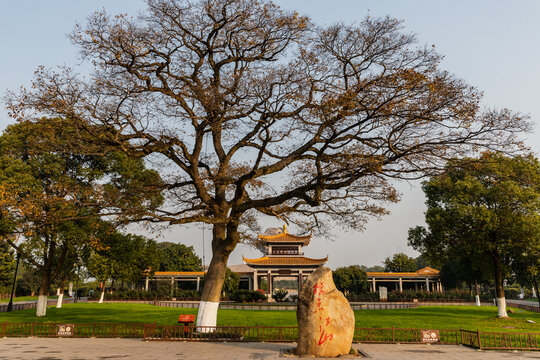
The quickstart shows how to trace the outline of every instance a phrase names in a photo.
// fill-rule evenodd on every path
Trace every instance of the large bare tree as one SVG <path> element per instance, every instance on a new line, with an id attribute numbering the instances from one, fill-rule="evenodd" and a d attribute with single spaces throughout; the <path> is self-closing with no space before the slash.
<path id="1" fill-rule="evenodd" d="M 98 12 L 90 16 L 86 25 L 76 27 L 70 38 L 80 49 L 82 57 L 95 67 L 87 79 L 64 67 L 57 70 L 38 69 L 32 89 L 8 96 L 8 103 L 14 117 L 26 118 L 40 114 L 68 118 L 82 130 L 90 133 L 103 149 L 120 149 L 133 156 L 145 157 L 161 170 L 168 202 L 158 211 L 132 215 L 139 220 L 174 224 L 205 223 L 212 225 L 212 257 L 202 295 L 197 325 L 214 325 L 228 257 L 261 213 L 295 223 L 306 230 L 323 228 L 328 223 L 361 229 L 367 217 L 385 214 L 385 204 L 398 198 L 390 180 L 416 178 L 443 168 L 445 160 L 481 149 L 510 148 L 517 143 L 515 135 L 528 127 L 527 119 L 507 110 L 480 112 L 480 92 L 439 68 L 440 57 L 433 48 L 418 46 L 414 36 L 405 33 L 401 22 L 391 18 L 366 18 L 355 25 L 316 26 L 307 17 L 281 9 L 269 1 L 229 0 L 148 0 L 148 10 L 135 18 Z"/>

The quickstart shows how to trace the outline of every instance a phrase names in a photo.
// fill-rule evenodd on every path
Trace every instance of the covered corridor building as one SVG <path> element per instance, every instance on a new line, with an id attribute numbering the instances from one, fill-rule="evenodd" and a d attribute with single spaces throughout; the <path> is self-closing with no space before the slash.
<path id="1" fill-rule="evenodd" d="M 405 290 L 409 290 L 433 292 L 442 292 L 443 288 L 440 279 L 440 275 L 438 270 L 428 267 L 427 267 L 414 272 L 368 272 L 367 275 L 371 293 L 372 292 L 378 292 L 379 287 L 385 287 L 390 291 L 394 290 L 401 292 Z"/>

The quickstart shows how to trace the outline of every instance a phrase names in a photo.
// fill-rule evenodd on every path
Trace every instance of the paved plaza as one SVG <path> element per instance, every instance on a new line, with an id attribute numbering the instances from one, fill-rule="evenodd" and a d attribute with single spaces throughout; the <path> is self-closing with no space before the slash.
<path id="1" fill-rule="evenodd" d="M 283 356 L 283 350 L 291 348 L 296 344 L 254 343 L 206 343 L 184 342 L 148 342 L 137 339 L 98 339 L 36 338 L 0 338 L 0 360 L 27 360 L 34 359 L 43 360 L 132 359 L 157 360 L 164 359 L 168 360 L 179 359 L 223 359 L 227 360 L 244 359 L 256 360 L 291 359 Z M 462 346 L 452 345 L 355 344 L 354 347 L 361 350 L 368 358 L 391 360 L 400 359 L 423 360 L 434 359 L 455 360 L 476 359 L 483 360 L 512 359 L 540 359 L 540 352 L 513 352 L 479 351 Z"/>

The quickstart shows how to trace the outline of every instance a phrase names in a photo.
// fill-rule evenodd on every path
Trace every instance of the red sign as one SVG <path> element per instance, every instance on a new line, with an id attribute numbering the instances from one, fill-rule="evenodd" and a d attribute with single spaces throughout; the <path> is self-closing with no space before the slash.
<path id="1" fill-rule="evenodd" d="M 422 333 L 422 337 L 421 342 L 424 343 L 436 343 L 440 341 L 440 337 L 439 332 L 438 330 L 422 330 L 421 333 Z"/>
<path id="2" fill-rule="evenodd" d="M 195 320 L 195 315 L 180 315 L 178 321 L 180 323 L 193 323 Z"/>

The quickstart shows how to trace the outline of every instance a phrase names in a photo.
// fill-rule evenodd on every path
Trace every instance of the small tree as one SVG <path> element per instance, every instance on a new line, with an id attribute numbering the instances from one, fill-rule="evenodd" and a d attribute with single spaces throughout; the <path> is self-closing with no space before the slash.
<path id="1" fill-rule="evenodd" d="M 105 222 L 100 222 L 95 241 L 91 245 L 90 251 L 85 258 L 86 267 L 91 275 L 104 284 L 109 280 L 136 283 L 144 272 L 149 269 L 154 269 L 158 266 L 159 258 L 156 243 L 152 240 L 136 235 L 122 233 L 116 230 L 112 224 Z M 103 285 L 100 303 L 103 301 L 105 286 Z"/>
<path id="2" fill-rule="evenodd" d="M 15 292 L 16 296 L 35 296 L 39 291 L 41 280 L 41 275 L 39 271 L 34 267 L 29 265 L 23 260 L 20 265 L 17 283 L 16 290 Z"/>
<path id="3" fill-rule="evenodd" d="M 228 268 L 227 267 L 225 278 L 223 289 L 224 292 L 229 296 L 238 290 L 239 285 L 240 281 L 240 276 L 232 271 Z"/>
<path id="4" fill-rule="evenodd" d="M 196 254 L 194 248 L 180 243 L 164 242 L 157 243 L 157 248 L 159 259 L 159 264 L 157 268 L 158 271 L 202 271 L 201 259 Z"/>
<path id="5" fill-rule="evenodd" d="M 7 243 L 0 241 L 0 294 L 8 293 L 11 284 L 13 280 L 14 273 L 15 267 L 15 258 L 13 250 L 9 247 Z"/>
<path id="6" fill-rule="evenodd" d="M 229 297 L 238 290 L 240 281 L 240 276 L 232 271 L 228 268 L 227 267 L 223 287 L 223 293 L 229 296 Z M 205 275 L 202 280 L 202 287 L 206 283 L 207 279 L 206 275 Z"/>
<path id="7" fill-rule="evenodd" d="M 373 265 L 375 266 L 366 267 L 368 266 L 363 266 L 360 268 L 366 272 L 383 272 L 385 271 L 383 266 L 377 265 Z"/>
<path id="8" fill-rule="evenodd" d="M 480 284 L 492 284 L 493 274 L 491 266 L 480 257 L 469 254 L 469 256 L 463 254 L 460 256 L 456 255 L 446 260 L 440 269 L 440 276 L 441 282 L 446 289 L 457 288 L 465 284 L 470 288 L 475 287 Z"/>
<path id="9" fill-rule="evenodd" d="M 337 268 L 333 273 L 333 278 L 337 289 L 343 292 L 346 296 L 353 295 L 359 296 L 368 292 L 369 288 L 366 272 L 362 270 L 359 266 L 353 265 L 354 266 L 343 267 Z"/>
<path id="10" fill-rule="evenodd" d="M 416 259 L 408 256 L 403 253 L 394 254 L 392 258 L 388 257 L 383 261 L 384 267 L 384 271 L 389 272 L 414 272 L 417 270 L 417 266 Z"/>
<path id="11" fill-rule="evenodd" d="M 101 283 L 101 291 L 100 298 L 98 302 L 103 304 L 106 287 L 106 282 L 111 278 L 114 273 L 118 269 L 118 265 L 113 258 L 105 255 L 101 255 L 99 251 L 94 250 L 90 254 L 86 261 L 86 266 L 89 272 L 89 274 Z"/>
<path id="12" fill-rule="evenodd" d="M 512 258 L 512 262 L 511 267 L 516 280 L 523 286 L 528 286 L 532 287 L 537 295 L 537 299 L 540 306 L 540 294 L 539 290 L 540 280 L 540 244 L 533 244 L 533 246 L 529 246 L 521 249 L 516 249 L 517 251 Z"/>
<path id="13" fill-rule="evenodd" d="M 497 153 L 486 153 L 479 159 L 463 159 L 450 162 L 444 174 L 432 178 L 422 185 L 427 198 L 426 222 L 429 229 L 417 228 L 410 233 L 409 244 L 422 253 L 441 258 L 469 256 L 475 261 L 483 263 L 490 260 L 495 285 L 499 317 L 507 317 L 503 281 L 512 271 L 512 264 L 520 260 L 524 251 L 538 255 L 540 247 L 540 165 L 537 159 L 532 156 L 524 156 L 509 158 Z"/>

